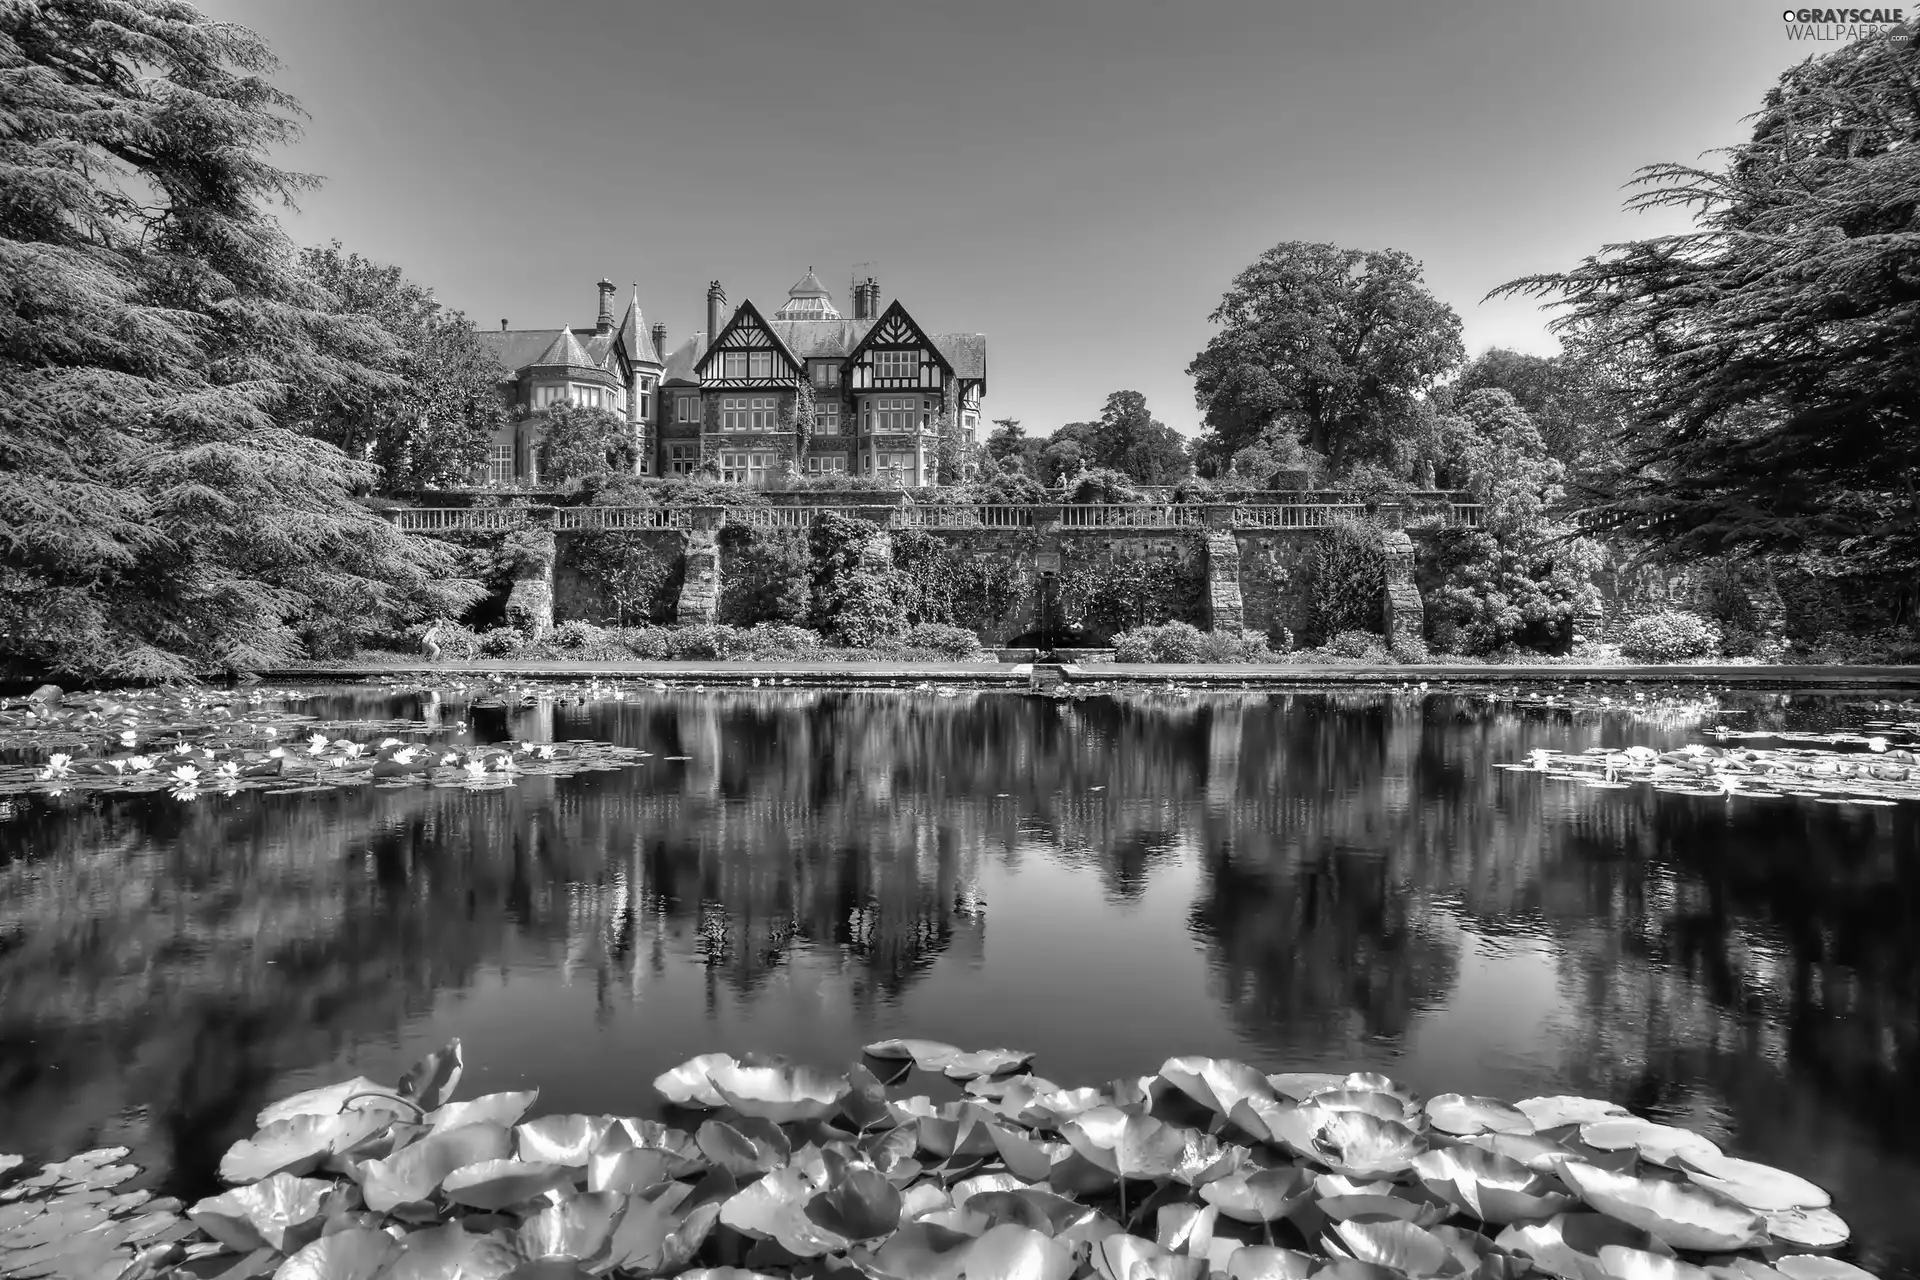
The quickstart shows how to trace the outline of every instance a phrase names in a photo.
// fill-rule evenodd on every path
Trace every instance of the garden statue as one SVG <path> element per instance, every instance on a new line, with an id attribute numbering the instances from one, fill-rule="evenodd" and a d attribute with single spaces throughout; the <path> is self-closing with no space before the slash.
<path id="1" fill-rule="evenodd" d="M 419 642 L 423 655 L 430 661 L 436 662 L 441 659 L 442 651 L 436 639 L 439 624 L 436 620 L 422 635 Z"/>

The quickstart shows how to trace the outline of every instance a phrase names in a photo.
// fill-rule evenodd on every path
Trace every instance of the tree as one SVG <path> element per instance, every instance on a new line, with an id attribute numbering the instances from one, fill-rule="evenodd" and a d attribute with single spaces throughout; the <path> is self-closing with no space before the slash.
<path id="1" fill-rule="evenodd" d="M 1608 455 L 1620 424 L 1600 370 L 1571 353 L 1540 356 L 1494 347 L 1469 363 L 1439 398 L 1444 407 L 1482 389 L 1505 389 L 1533 423 L 1548 453 L 1572 469 L 1594 466 Z"/>
<path id="2" fill-rule="evenodd" d="M 1418 262 L 1399 250 L 1367 252 L 1323 244 L 1285 242 L 1269 250 L 1237 276 L 1210 320 L 1221 327 L 1188 367 L 1207 430 L 1198 450 L 1204 470 L 1217 474 L 1239 450 L 1255 442 L 1276 422 L 1290 427 L 1307 447 L 1327 457 L 1336 476 L 1358 462 L 1398 463 L 1397 443 L 1420 395 L 1462 360 L 1459 316 L 1425 290 Z"/>
<path id="3" fill-rule="evenodd" d="M 265 154 L 293 138 L 295 103 L 265 78 L 276 64 L 257 35 L 172 0 L 51 0 L 0 6 L 0 62 L 7 66 L 7 108 L 0 136 L 8 199 L 0 202 L 0 282 L 11 302 L 0 316 L 0 657 L 31 669 L 117 679 L 175 679 L 280 666 L 311 644 L 348 643 L 369 630 L 461 609 L 477 595 L 444 545 L 402 534 L 352 500 L 352 488 L 374 482 L 374 468 L 299 430 L 298 408 L 327 386 L 353 396 L 363 387 L 397 388 L 394 342 L 368 317 L 338 314 L 264 205 L 312 186 L 314 180 L 272 167 Z"/>
<path id="4" fill-rule="evenodd" d="M 1587 527 L 1641 534 L 1651 555 L 1683 560 L 1771 553 L 1833 554 L 1857 568 L 1912 573 L 1920 564 L 1920 281 L 1920 109 L 1912 90 L 1914 22 L 1890 36 L 1870 36 L 1789 69 L 1766 95 L 1746 141 L 1726 150 L 1720 169 L 1663 163 L 1640 170 L 1630 207 L 1690 209 L 1692 230 L 1606 248 L 1568 272 L 1520 279 L 1495 292 L 1546 297 L 1564 309 L 1553 323 L 1579 351 L 1605 353 L 1636 371 L 1626 404 L 1627 439 L 1616 490 L 1581 514 Z"/>
<path id="5" fill-rule="evenodd" d="M 540 424 L 539 473 L 544 482 L 558 484 L 588 481 L 605 473 L 630 474 L 639 454 L 632 427 L 623 417 L 606 409 L 579 407 L 563 399 L 534 415 Z"/>
<path id="6" fill-rule="evenodd" d="M 1094 451 L 1093 441 L 1098 429 L 1098 423 L 1068 423 L 1054 432 L 1040 449 L 1037 460 L 1037 478 L 1044 484 L 1056 487 L 1091 464 Z"/>
<path id="7" fill-rule="evenodd" d="M 511 420 L 499 388 L 500 366 L 462 314 L 445 312 L 433 299 L 431 291 L 404 278 L 399 268 L 345 253 L 337 241 L 325 248 L 308 248 L 301 252 L 301 264 L 332 296 L 336 314 L 366 316 L 376 321 L 394 343 L 395 357 L 388 370 L 401 380 L 397 386 L 351 388 L 326 384 L 312 390 L 306 407 L 309 431 L 352 456 L 379 464 L 387 490 L 408 490 L 465 484 L 485 461 L 492 431 Z"/>
<path id="8" fill-rule="evenodd" d="M 1153 485 L 1173 485 L 1192 470 L 1185 439 L 1178 432 L 1150 416 L 1143 394 L 1129 390 L 1111 393 L 1091 434 L 1091 459 L 1095 465 L 1119 471 L 1141 483 Z"/>

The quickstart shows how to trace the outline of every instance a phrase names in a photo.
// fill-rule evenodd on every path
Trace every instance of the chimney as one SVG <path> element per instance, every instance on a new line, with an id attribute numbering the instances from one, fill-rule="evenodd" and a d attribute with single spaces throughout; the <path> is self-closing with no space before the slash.
<path id="1" fill-rule="evenodd" d="M 853 313 L 856 320 L 868 319 L 866 286 L 864 282 L 856 280 L 853 285 Z"/>
<path id="2" fill-rule="evenodd" d="M 508 328 L 508 321 L 506 318 L 502 318 L 500 322 L 501 332 L 506 332 Z"/>
<path id="3" fill-rule="evenodd" d="M 869 275 L 866 283 L 867 291 L 867 307 L 869 319 L 877 319 L 879 311 L 879 303 L 880 295 L 876 278 Z"/>
<path id="4" fill-rule="evenodd" d="M 661 322 L 655 322 L 651 327 L 651 334 L 656 351 L 663 360 L 667 353 L 667 326 Z"/>
<path id="5" fill-rule="evenodd" d="M 611 281 L 603 278 L 597 285 L 599 297 L 599 308 L 596 320 L 595 333 L 604 335 L 612 331 L 613 325 L 613 300 L 616 287 Z"/>
<path id="6" fill-rule="evenodd" d="M 707 294 L 707 343 L 710 348 L 717 338 L 721 322 L 721 313 L 726 301 L 726 294 L 718 279 L 711 281 Z"/>

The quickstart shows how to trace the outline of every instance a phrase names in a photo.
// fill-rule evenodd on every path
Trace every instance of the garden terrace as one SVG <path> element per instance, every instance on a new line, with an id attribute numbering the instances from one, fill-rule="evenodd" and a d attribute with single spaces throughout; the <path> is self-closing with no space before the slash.
<path id="1" fill-rule="evenodd" d="M 1313 528 L 1325 526 L 1342 515 L 1364 515 L 1370 505 L 1350 500 L 1279 503 L 979 504 L 897 502 L 884 495 L 862 495 L 862 500 L 731 507 L 690 506 L 595 506 L 403 507 L 381 513 L 399 528 L 409 532 L 503 531 L 528 525 L 546 525 L 556 530 L 683 530 L 695 527 L 697 515 L 704 514 L 709 524 L 730 523 L 772 528 L 806 528 L 824 513 L 863 518 L 893 529 L 1117 529 L 1160 530 Z M 1408 494 L 1401 508 L 1409 517 L 1440 516 L 1448 524 L 1478 526 L 1483 508 L 1454 494 Z"/>

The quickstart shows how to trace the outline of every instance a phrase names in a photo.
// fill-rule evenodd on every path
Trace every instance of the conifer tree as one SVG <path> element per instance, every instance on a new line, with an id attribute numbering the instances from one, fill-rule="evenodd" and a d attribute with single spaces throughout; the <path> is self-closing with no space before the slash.
<path id="1" fill-rule="evenodd" d="M 9 303 L 0 316 L 0 661 L 30 669 L 124 679 L 174 679 L 270 667 L 301 655 L 304 642 L 340 642 L 409 616 L 455 612 L 475 595 L 442 547 L 400 533 L 352 500 L 352 487 L 372 483 L 373 469 L 300 430 L 295 410 L 313 396 L 393 384 L 391 339 L 366 317 L 335 314 L 267 208 L 313 184 L 266 161 L 267 150 L 294 137 L 297 105 L 267 80 L 276 63 L 257 35 L 173 0 L 40 0 L 0 5 L 0 155 L 8 197 L 0 203 L 0 279 Z"/>
<path id="2" fill-rule="evenodd" d="M 1621 469 L 1607 499 L 1582 513 L 1588 527 L 1638 533 L 1654 555 L 1683 559 L 1774 553 L 1838 554 L 1853 569 L 1910 573 L 1920 566 L 1920 93 L 1920 50 L 1910 23 L 1890 35 L 1872 36 L 1789 69 L 1768 92 L 1746 141 L 1727 150 L 1718 169 L 1665 163 L 1641 170 L 1634 206 L 1691 208 L 1692 230 L 1606 248 L 1567 273 L 1525 278 L 1502 288 L 1553 299 L 1567 308 L 1556 323 L 1576 353 L 1599 356 L 1621 371 L 1627 426 Z"/>

